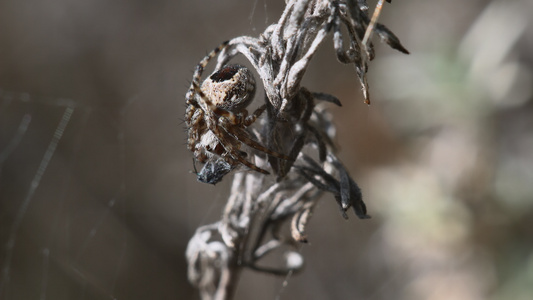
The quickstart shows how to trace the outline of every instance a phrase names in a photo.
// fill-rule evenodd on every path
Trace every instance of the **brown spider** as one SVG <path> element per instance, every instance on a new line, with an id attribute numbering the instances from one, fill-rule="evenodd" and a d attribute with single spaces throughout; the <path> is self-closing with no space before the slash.
<path id="1" fill-rule="evenodd" d="M 262 105 L 250 115 L 246 109 L 253 99 L 255 94 L 255 80 L 250 70 L 240 65 L 226 65 L 213 73 L 200 85 L 202 73 L 208 62 L 227 46 L 228 42 L 225 42 L 211 52 L 197 65 L 190 88 L 186 96 L 187 105 L 185 120 L 188 132 L 188 149 L 193 152 L 196 160 L 205 164 L 202 169 L 197 175 L 198 180 L 205 183 L 215 184 L 220 181 L 222 177 L 239 165 L 244 165 L 253 170 L 265 174 L 270 173 L 246 159 L 247 153 L 240 150 L 242 144 L 281 159 L 293 160 L 288 156 L 269 150 L 251 137 L 246 128 L 255 122 L 264 111 L 267 105 Z"/>

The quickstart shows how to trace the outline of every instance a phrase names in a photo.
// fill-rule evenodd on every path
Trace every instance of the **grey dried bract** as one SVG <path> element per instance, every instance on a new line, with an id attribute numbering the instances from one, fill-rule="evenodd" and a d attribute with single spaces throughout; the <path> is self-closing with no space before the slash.
<path id="1" fill-rule="evenodd" d="M 393 33 L 384 26 L 376 22 L 378 17 L 368 18 L 366 1 L 360 0 L 342 1 L 301 0 L 289 1 L 279 21 L 269 27 L 258 37 L 241 36 L 224 43 L 204 58 L 197 68 L 187 98 L 188 109 L 186 115 L 189 137 L 189 148 L 204 166 L 197 176 L 200 181 L 215 184 L 233 170 L 250 170 L 235 173 L 230 197 L 221 220 L 214 224 L 200 228 L 190 242 L 187 252 L 190 279 L 200 290 L 204 299 L 225 299 L 231 297 L 240 270 L 244 267 L 276 274 L 284 274 L 300 270 L 303 265 L 294 251 L 296 243 L 307 241 L 305 227 L 322 192 L 332 193 L 340 208 L 342 216 L 347 218 L 346 211 L 351 208 L 359 218 L 368 218 L 360 189 L 335 154 L 335 147 L 332 142 L 336 132 L 331 117 L 325 109 L 329 102 L 341 106 L 341 102 L 334 96 L 309 90 L 301 86 L 301 81 L 314 54 L 327 36 L 331 36 L 338 61 L 347 64 L 353 64 L 362 87 L 365 103 L 370 103 L 366 74 L 369 62 L 374 56 L 373 46 L 370 40 L 373 32 L 394 49 L 408 53 Z M 241 101 L 248 93 L 224 100 L 222 104 L 216 99 L 221 93 L 200 85 L 203 70 L 211 59 L 217 58 L 216 70 L 224 70 L 237 54 L 246 57 L 264 85 L 265 104 L 249 115 L 244 106 L 238 108 L 232 104 Z M 261 265 L 261 259 L 276 249 L 287 249 L 286 260 L 275 266 Z M 283 224 L 290 222 L 290 238 L 283 234 Z M 228 71 L 222 78 L 240 84 Z M 276 176 L 274 181 L 267 173 L 272 173 Z"/>

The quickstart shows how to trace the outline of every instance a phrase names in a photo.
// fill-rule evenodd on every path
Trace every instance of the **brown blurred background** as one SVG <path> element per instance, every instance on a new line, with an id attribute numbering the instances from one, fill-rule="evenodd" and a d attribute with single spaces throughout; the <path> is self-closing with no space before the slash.
<path id="1" fill-rule="evenodd" d="M 277 21 L 283 8 L 283 1 L 127 1 L 5 0 L 0 2 L 0 268 L 0 299 L 198 299 L 197 293 L 186 281 L 185 247 L 196 227 L 218 219 L 228 193 L 229 179 L 214 187 L 196 182 L 192 169 L 192 155 L 186 151 L 183 123 L 184 97 L 195 65 L 205 53 L 223 41 L 239 35 L 257 36 L 269 24 Z M 310 243 L 300 249 L 306 259 L 306 270 L 289 278 L 287 287 L 281 288 L 285 279 L 247 271 L 242 276 L 236 299 L 379 299 L 529 299 L 533 293 L 533 111 L 532 95 L 533 31 L 530 16 L 533 11 L 532 1 L 435 1 L 413 0 L 386 4 L 380 21 L 395 32 L 412 54 L 405 56 L 376 41 L 377 58 L 370 66 L 370 83 L 373 105 L 364 106 L 354 69 L 336 62 L 331 43 L 325 42 L 307 74 L 304 85 L 312 90 L 335 94 L 343 103 L 343 108 L 330 107 L 336 120 L 341 157 L 362 188 L 372 219 L 343 221 L 331 196 L 325 196 L 308 227 Z M 57 146 L 45 170 L 50 144 Z M 62 125 L 66 127 L 57 145 L 53 141 Z"/>

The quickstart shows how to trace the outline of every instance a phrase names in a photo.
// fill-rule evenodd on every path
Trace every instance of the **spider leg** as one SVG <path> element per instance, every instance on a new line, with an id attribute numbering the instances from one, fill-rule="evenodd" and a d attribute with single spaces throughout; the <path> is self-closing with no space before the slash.
<path id="1" fill-rule="evenodd" d="M 235 159 L 246 166 L 255 171 L 268 175 L 271 173 L 259 167 L 243 158 L 241 154 L 235 151 L 233 151 L 229 154 L 231 155 L 233 159 Z"/>
<path id="2" fill-rule="evenodd" d="M 254 123 L 257 119 L 264 111 L 266 109 L 266 105 L 262 105 L 262 106 L 258 108 L 250 115 L 244 119 L 244 125 L 247 127 Z"/>
<path id="3" fill-rule="evenodd" d="M 224 149 L 228 153 L 232 159 L 234 159 L 238 161 L 242 164 L 255 171 L 265 174 L 270 174 L 269 172 L 259 167 L 245 159 L 241 153 L 230 146 L 226 146 L 226 143 L 220 143 Z M 225 140 L 233 140 L 239 143 L 239 139 L 234 137 L 225 130 L 220 130 L 216 127 L 211 129 L 211 130 L 220 141 Z"/>
<path id="4" fill-rule="evenodd" d="M 278 158 L 289 161 L 295 160 L 286 155 L 279 153 L 273 151 L 265 147 L 256 141 L 249 137 L 249 134 L 243 129 L 239 127 L 233 127 L 230 129 L 226 129 L 229 135 L 230 135 L 235 139 L 245 144 L 250 147 Z"/>
<path id="5" fill-rule="evenodd" d="M 191 85 L 188 92 L 187 91 L 186 98 L 187 104 L 192 104 L 194 101 L 194 94 L 200 90 L 198 87 L 201 81 L 201 77 L 204 69 L 207 65 L 209 61 L 213 58 L 222 50 L 227 47 L 229 41 L 225 41 L 220 45 L 205 56 L 199 63 L 196 67 Z"/>

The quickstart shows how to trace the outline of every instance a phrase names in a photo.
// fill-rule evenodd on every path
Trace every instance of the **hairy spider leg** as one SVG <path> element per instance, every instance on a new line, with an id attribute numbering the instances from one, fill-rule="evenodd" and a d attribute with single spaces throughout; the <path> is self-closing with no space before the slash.
<path id="1" fill-rule="evenodd" d="M 288 156 L 271 150 L 265 147 L 259 143 L 249 137 L 247 132 L 243 129 L 239 127 L 234 127 L 226 131 L 236 139 L 250 147 L 273 156 L 285 160 L 292 161 L 295 160 Z"/>
<path id="2" fill-rule="evenodd" d="M 264 174 L 270 174 L 269 172 L 259 167 L 245 159 L 242 154 L 230 146 L 228 146 L 224 143 L 220 143 L 225 150 L 230 156 L 231 158 L 236 160 L 243 164 L 251 169 Z M 209 129 L 221 140 L 232 140 L 237 142 L 241 142 L 239 139 L 233 136 L 224 130 L 219 130 L 219 126 L 212 126 L 214 127 Z M 221 127 L 224 129 L 226 128 Z"/>
<path id="3" fill-rule="evenodd" d="M 201 77 L 204 69 L 207 65 L 209 61 L 215 57 L 220 51 L 227 47 L 229 41 L 225 41 L 206 55 L 199 63 L 196 67 L 195 71 L 193 75 L 193 80 L 189 89 L 186 95 L 187 104 L 192 104 L 194 100 L 194 96 L 195 92 L 200 89 L 194 87 L 195 82 L 198 87 L 201 81 Z"/>
<path id="4" fill-rule="evenodd" d="M 254 123 L 259 116 L 263 113 L 266 108 L 266 105 L 262 105 L 262 106 L 256 109 L 251 115 L 247 116 L 244 120 L 244 125 L 247 127 Z"/>

